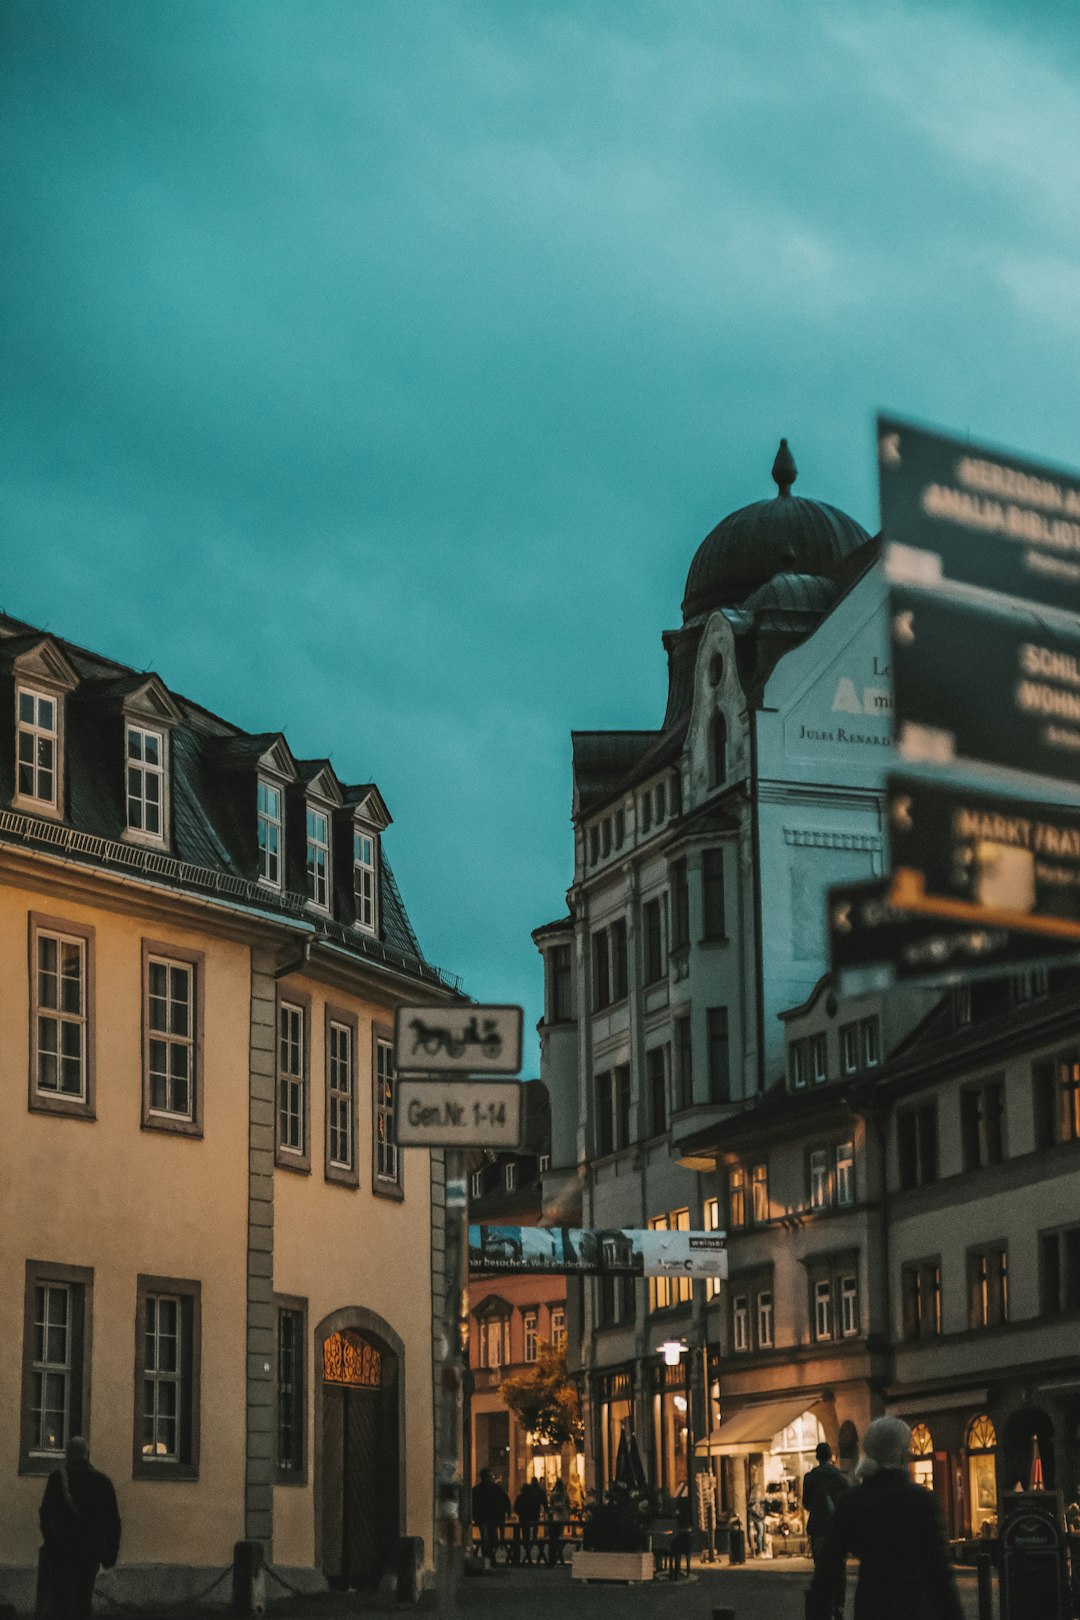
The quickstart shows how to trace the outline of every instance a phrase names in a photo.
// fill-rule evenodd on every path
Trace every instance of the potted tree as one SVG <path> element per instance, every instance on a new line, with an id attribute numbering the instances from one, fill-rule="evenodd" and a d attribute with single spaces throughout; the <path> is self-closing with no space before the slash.
<path id="1" fill-rule="evenodd" d="M 590 1581 L 651 1581 L 654 1573 L 654 1557 L 650 1547 L 650 1529 L 656 1510 L 654 1496 L 647 1486 L 617 1478 L 603 1499 L 586 1510 L 582 1549 L 573 1557 L 572 1578 Z"/>

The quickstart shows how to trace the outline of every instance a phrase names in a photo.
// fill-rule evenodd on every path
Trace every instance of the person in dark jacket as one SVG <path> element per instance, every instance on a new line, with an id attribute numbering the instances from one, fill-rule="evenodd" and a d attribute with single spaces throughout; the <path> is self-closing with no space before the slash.
<path id="1" fill-rule="evenodd" d="M 806 1532 L 811 1544 L 811 1552 L 816 1566 L 824 1549 L 827 1534 L 839 1500 L 851 1488 L 848 1479 L 832 1462 L 832 1451 L 830 1445 L 823 1441 L 814 1448 L 817 1465 L 804 1476 L 802 1483 L 802 1504 L 807 1516 Z M 833 1602 L 833 1614 L 839 1616 L 843 1613 L 846 1591 L 846 1574 L 842 1565 Z"/>
<path id="2" fill-rule="evenodd" d="M 480 1473 L 479 1480 L 472 1492 L 471 1512 L 473 1521 L 480 1529 L 481 1555 L 493 1568 L 497 1549 L 501 1544 L 506 1519 L 511 1510 L 510 1500 L 505 1490 L 495 1479 L 490 1468 L 483 1468 Z"/>
<path id="3" fill-rule="evenodd" d="M 43 1543 L 41 1570 L 46 1607 L 51 1606 L 57 1620 L 89 1620 L 98 1567 L 112 1568 L 118 1559 L 121 1525 L 114 1489 L 107 1476 L 90 1465 L 88 1444 L 82 1437 L 73 1437 L 68 1444 L 65 1463 L 48 1476 L 39 1514 Z"/>
<path id="4" fill-rule="evenodd" d="M 838 1501 L 815 1572 L 807 1606 L 808 1620 L 831 1620 L 837 1585 L 848 1553 L 858 1558 L 860 1568 L 854 1608 L 855 1620 L 964 1620 L 948 1553 L 943 1516 L 932 1494 L 908 1477 L 911 1431 L 900 1419 L 880 1418 L 867 1427 L 863 1442 L 865 1457 L 858 1470 L 860 1483 Z"/>
<path id="5" fill-rule="evenodd" d="M 537 1539 L 537 1530 L 541 1516 L 547 1509 L 547 1494 L 542 1484 L 535 1478 L 526 1482 L 519 1491 L 514 1503 L 514 1510 L 519 1520 L 523 1558 L 525 1563 L 529 1563 L 531 1550 Z"/>

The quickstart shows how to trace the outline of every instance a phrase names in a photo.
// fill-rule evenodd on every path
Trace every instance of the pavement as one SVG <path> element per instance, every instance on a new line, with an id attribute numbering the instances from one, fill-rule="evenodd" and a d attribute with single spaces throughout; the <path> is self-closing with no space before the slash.
<path id="1" fill-rule="evenodd" d="M 552 1620 L 553 1611 L 562 1620 L 712 1620 L 715 1608 L 733 1608 L 735 1620 L 804 1620 L 804 1599 L 812 1567 L 808 1559 L 755 1560 L 744 1566 L 695 1563 L 690 1578 L 627 1585 L 572 1582 L 568 1568 L 499 1568 L 464 1580 L 458 1593 L 457 1620 Z M 349 1593 L 272 1602 L 267 1620 L 344 1620 L 348 1617 L 392 1612 L 405 1617 L 411 1611 L 388 1600 Z M 978 1620 L 977 1590 L 974 1572 L 957 1571 L 965 1616 Z M 434 1614 L 433 1596 L 427 1593 L 419 1606 L 421 1614 Z M 847 1598 L 850 1612 L 856 1572 L 852 1565 Z"/>

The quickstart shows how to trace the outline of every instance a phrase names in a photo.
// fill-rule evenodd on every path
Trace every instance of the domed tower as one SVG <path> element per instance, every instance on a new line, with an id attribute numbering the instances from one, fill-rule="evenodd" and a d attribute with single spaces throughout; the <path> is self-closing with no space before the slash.
<path id="1" fill-rule="evenodd" d="M 826 503 L 791 495 L 798 472 L 786 439 L 782 439 L 771 472 L 777 486 L 777 497 L 752 503 L 729 514 L 703 539 L 690 565 L 682 607 L 684 624 L 694 623 L 716 609 L 742 606 L 751 594 L 782 574 L 834 579 L 845 560 L 871 538 L 848 514 Z"/>

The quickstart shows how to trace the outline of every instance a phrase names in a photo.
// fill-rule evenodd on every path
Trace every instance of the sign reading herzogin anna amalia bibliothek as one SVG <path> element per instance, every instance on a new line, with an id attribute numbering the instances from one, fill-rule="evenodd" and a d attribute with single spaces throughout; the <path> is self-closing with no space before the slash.
<path id="1" fill-rule="evenodd" d="M 887 544 L 886 567 L 890 578 L 929 585 L 942 580 L 975 586 L 1027 601 L 1080 613 L 1080 479 L 1073 473 L 882 416 L 878 420 L 878 454 L 882 533 Z"/>

